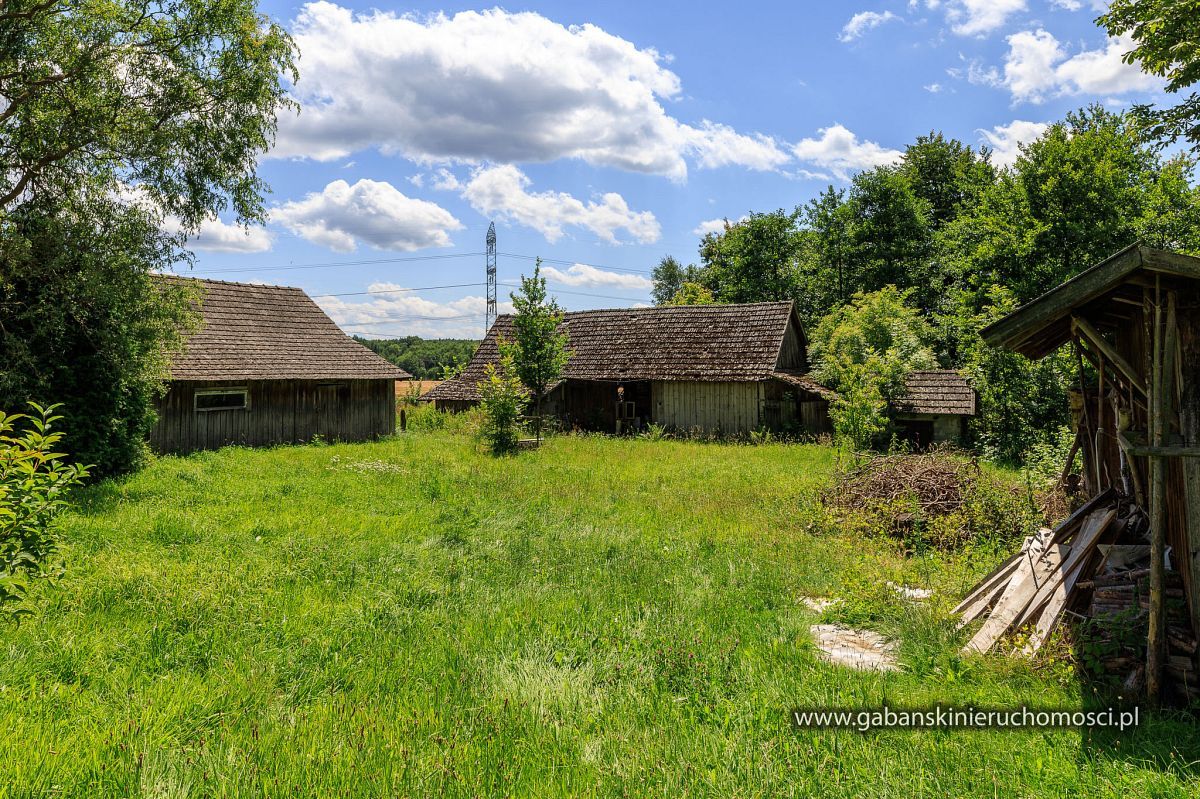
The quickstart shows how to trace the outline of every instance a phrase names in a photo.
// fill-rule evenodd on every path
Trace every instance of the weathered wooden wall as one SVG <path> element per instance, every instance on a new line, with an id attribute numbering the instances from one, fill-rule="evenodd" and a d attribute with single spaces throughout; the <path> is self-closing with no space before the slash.
<path id="1" fill-rule="evenodd" d="M 377 380 L 307 381 L 204 381 L 172 383 L 158 407 L 158 420 L 150 435 L 151 448 L 160 453 L 183 453 L 232 445 L 259 446 L 308 442 L 318 436 L 329 441 L 361 441 L 393 433 L 395 428 L 395 391 L 393 379 Z M 196 390 L 246 387 L 249 391 L 249 407 L 244 410 L 195 411 L 194 402 Z"/>
<path id="2" fill-rule="evenodd" d="M 808 368 L 806 347 L 802 338 L 802 334 L 798 325 L 794 324 L 788 326 L 781 347 L 780 355 L 777 364 L 777 369 L 793 369 L 804 370 Z"/>
<path id="3" fill-rule="evenodd" d="M 653 381 L 652 386 L 652 402 L 654 421 L 669 428 L 687 431 L 695 428 L 725 434 L 743 433 L 760 428 L 760 402 L 764 396 L 765 382 Z"/>

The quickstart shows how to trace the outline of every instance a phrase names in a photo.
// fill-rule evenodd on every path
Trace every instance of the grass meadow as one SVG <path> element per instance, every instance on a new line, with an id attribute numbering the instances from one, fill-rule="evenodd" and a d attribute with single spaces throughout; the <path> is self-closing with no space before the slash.
<path id="1" fill-rule="evenodd" d="M 92 487 L 63 525 L 68 572 L 56 585 L 37 589 L 35 617 L 0 631 L 0 797 L 783 796 L 812 797 L 1197 796 L 1199 729 L 1183 715 L 1151 715 L 1138 730 L 1119 735 L 1065 731 L 796 731 L 788 713 L 794 706 L 954 705 L 1080 707 L 1090 701 L 1068 664 L 1006 657 L 962 658 L 947 608 L 1003 554 L 989 545 L 950 555 L 907 556 L 885 536 L 851 536 L 824 522 L 814 500 L 836 464 L 829 447 L 777 444 L 753 446 L 563 436 L 517 458 L 493 459 L 468 435 L 433 430 L 370 444 L 238 449 L 161 460 L 133 478 Z M 801 599 L 821 596 L 849 599 L 825 618 L 873 628 L 900 640 L 900 672 L 862 673 L 824 663 L 815 656 L 807 628 L 820 619 Z M 927 605 L 906 605 L 884 587 L 887 580 L 937 591 Z"/>

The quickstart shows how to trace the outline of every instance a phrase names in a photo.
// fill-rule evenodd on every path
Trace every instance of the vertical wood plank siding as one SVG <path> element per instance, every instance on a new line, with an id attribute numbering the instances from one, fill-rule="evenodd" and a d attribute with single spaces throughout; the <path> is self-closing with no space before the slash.
<path id="1" fill-rule="evenodd" d="M 653 381 L 652 386 L 652 401 L 654 421 L 669 428 L 685 431 L 695 429 L 731 434 L 742 433 L 757 429 L 760 425 L 760 408 L 766 384 L 762 381 L 732 382 L 683 381 Z"/>
<path id="2" fill-rule="evenodd" d="M 392 378 L 318 381 L 284 380 L 258 381 L 174 381 L 158 407 L 158 420 L 151 432 L 150 445 L 158 453 L 185 453 L 231 445 L 260 446 L 309 442 L 318 436 L 329 441 L 360 441 L 391 434 L 395 427 L 395 382 Z M 244 387 L 249 390 L 249 407 L 244 410 L 194 411 L 196 390 Z"/>

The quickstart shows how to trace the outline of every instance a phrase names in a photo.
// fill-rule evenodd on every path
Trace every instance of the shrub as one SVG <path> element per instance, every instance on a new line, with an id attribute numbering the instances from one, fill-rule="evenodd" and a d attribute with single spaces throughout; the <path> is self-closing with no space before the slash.
<path id="1" fill-rule="evenodd" d="M 60 206 L 32 204 L 5 218 L 0 244 L 0 408 L 20 409 L 29 400 L 60 403 L 62 419 L 56 427 L 66 433 L 77 460 L 94 465 L 94 476 L 105 477 L 139 469 L 148 455 L 147 440 L 172 353 L 178 349 L 183 336 L 198 320 L 193 307 L 194 288 L 159 280 L 153 270 L 165 271 L 184 257 L 152 218 L 134 208 L 107 205 L 104 199 L 94 197 Z"/>
<path id="2" fill-rule="evenodd" d="M 444 431 L 455 433 L 477 433 L 482 427 L 481 410 L 474 409 L 458 412 L 438 410 L 432 402 L 424 402 L 407 411 L 407 432 L 421 432 Z"/>
<path id="3" fill-rule="evenodd" d="M 65 434 L 51 430 L 60 417 L 52 414 L 57 406 L 45 407 L 32 403 L 33 415 L 0 413 L 0 612 L 10 616 L 21 611 L 12 608 L 26 596 L 30 579 L 50 576 L 58 541 L 53 524 L 55 517 L 66 508 L 66 493 L 88 475 L 88 467 L 63 463 L 64 453 L 54 450 Z M 17 428 L 18 422 L 24 422 L 22 430 Z"/>
<path id="4" fill-rule="evenodd" d="M 512 354 L 503 354 L 498 364 L 488 364 L 485 373 L 485 379 L 478 384 L 481 395 L 481 406 L 485 419 L 482 432 L 495 454 L 506 454 L 517 450 L 519 436 L 518 421 L 529 398 L 529 392 L 514 371 Z"/>

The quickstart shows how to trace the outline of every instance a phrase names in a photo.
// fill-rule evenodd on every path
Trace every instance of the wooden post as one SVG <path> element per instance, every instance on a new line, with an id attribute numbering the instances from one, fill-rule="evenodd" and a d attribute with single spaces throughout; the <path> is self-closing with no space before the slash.
<path id="1" fill-rule="evenodd" d="M 1183 378 L 1180 382 L 1180 430 L 1183 447 L 1200 448 L 1200 290 L 1192 288 L 1183 297 L 1184 310 L 1179 319 L 1180 364 Z M 1200 459 L 1185 459 L 1181 464 L 1184 477 L 1185 528 L 1188 552 L 1180 559 L 1187 562 L 1190 580 L 1188 600 L 1193 632 L 1200 635 Z"/>
<path id="2" fill-rule="evenodd" d="M 1165 620 L 1163 610 L 1165 534 L 1165 459 L 1160 455 L 1152 455 L 1148 457 L 1151 477 L 1150 502 L 1150 523 L 1151 533 L 1149 626 L 1147 646 L 1147 697 L 1150 703 L 1156 703 L 1161 699 L 1164 653 Z M 1161 293 L 1156 285 L 1153 313 L 1152 367 L 1149 412 L 1152 447 L 1161 447 L 1164 442 L 1164 409 L 1166 405 L 1164 386 L 1164 352 Z"/>

